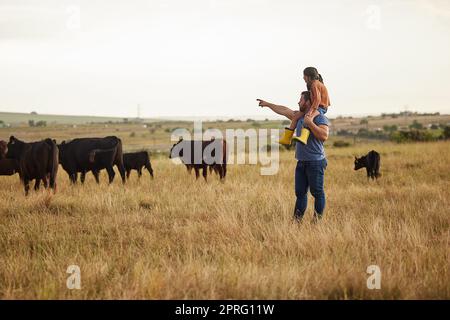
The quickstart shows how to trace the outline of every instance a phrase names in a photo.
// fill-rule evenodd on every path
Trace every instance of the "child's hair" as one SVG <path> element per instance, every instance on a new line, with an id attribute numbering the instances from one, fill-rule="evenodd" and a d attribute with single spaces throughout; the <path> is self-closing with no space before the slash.
<path id="1" fill-rule="evenodd" d="M 324 83 L 321 75 L 316 68 L 312 67 L 306 67 L 303 72 L 305 76 L 309 77 L 313 80 L 318 80 L 322 83 Z"/>
<path id="2" fill-rule="evenodd" d="M 306 101 L 310 101 L 311 103 L 311 96 L 309 91 L 304 91 L 300 94 L 303 96 L 305 100 Z"/>

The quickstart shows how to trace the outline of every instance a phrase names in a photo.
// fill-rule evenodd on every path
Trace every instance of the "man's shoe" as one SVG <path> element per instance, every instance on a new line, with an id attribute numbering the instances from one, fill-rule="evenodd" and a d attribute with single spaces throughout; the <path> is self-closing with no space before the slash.
<path id="1" fill-rule="evenodd" d="M 295 210 L 293 218 L 294 220 L 294 222 L 301 223 L 303 219 L 304 213 L 302 213 L 298 210 Z"/>
<path id="2" fill-rule="evenodd" d="M 322 218 L 323 214 L 319 214 L 316 212 L 314 212 L 313 218 L 312 222 L 315 224 L 319 222 Z"/>

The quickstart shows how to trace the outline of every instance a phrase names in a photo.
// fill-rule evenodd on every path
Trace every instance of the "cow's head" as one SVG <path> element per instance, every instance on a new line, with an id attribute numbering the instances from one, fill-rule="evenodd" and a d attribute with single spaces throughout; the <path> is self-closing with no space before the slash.
<path id="1" fill-rule="evenodd" d="M 57 145 L 58 146 L 59 154 L 59 162 L 64 168 L 65 162 L 65 157 L 67 146 L 66 141 L 62 141 L 61 144 Z"/>
<path id="2" fill-rule="evenodd" d="M 182 157 L 183 155 L 183 149 L 182 149 L 177 153 L 176 151 L 174 154 L 175 148 L 175 147 L 183 141 L 183 139 L 184 138 L 180 137 L 179 141 L 172 146 L 169 153 L 169 157 L 170 159 Z"/>
<path id="3" fill-rule="evenodd" d="M 354 166 L 355 164 L 354 170 L 358 170 L 364 167 L 366 167 L 366 157 L 364 156 L 365 157 L 357 158 L 355 155 Z"/>
<path id="4" fill-rule="evenodd" d="M 67 160 L 68 155 L 67 153 L 68 145 L 65 140 L 58 144 L 59 158 L 59 162 L 64 169 L 66 169 L 68 162 L 68 158 Z"/>
<path id="5" fill-rule="evenodd" d="M 8 158 L 15 159 L 19 159 L 20 155 L 24 145 L 24 142 L 21 141 L 13 136 L 11 136 L 7 145 L 7 150 L 6 157 Z"/>

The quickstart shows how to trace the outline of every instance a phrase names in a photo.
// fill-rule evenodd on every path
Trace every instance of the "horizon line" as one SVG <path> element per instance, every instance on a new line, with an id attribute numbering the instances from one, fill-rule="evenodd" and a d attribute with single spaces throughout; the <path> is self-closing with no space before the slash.
<path id="1" fill-rule="evenodd" d="M 171 116 L 140 117 L 131 116 L 133 117 L 111 115 L 98 115 L 76 114 L 63 114 L 22 112 L 2 111 L 0 109 L 0 114 L 7 114 L 14 115 L 12 114 L 35 116 L 65 117 L 86 118 L 106 118 L 119 119 L 157 121 L 176 121 L 201 120 L 203 119 L 207 121 L 222 120 L 233 120 L 231 119 L 240 120 L 244 119 L 259 120 L 263 120 L 267 119 L 272 120 L 279 120 L 284 118 L 283 116 L 274 114 L 269 116 L 258 114 L 231 115 L 191 116 L 187 115 Z M 400 114 L 404 112 L 432 115 L 438 113 L 443 116 L 450 115 L 450 111 L 449 113 L 437 111 L 422 112 L 413 110 L 402 110 L 404 111 L 392 112 L 368 113 L 348 113 L 336 114 L 327 118 L 334 119 L 341 117 L 355 117 L 382 116 L 382 114 Z"/>

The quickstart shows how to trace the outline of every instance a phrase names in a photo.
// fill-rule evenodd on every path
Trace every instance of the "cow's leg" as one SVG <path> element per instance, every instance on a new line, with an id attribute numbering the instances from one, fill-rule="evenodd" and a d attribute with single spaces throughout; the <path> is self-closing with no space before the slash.
<path id="1" fill-rule="evenodd" d="M 199 177 L 199 169 L 196 165 L 194 168 L 194 169 L 196 177 L 197 180 Z"/>
<path id="2" fill-rule="evenodd" d="M 74 173 L 69 174 L 69 177 L 71 184 L 75 185 L 77 183 L 78 175 L 75 171 Z"/>
<path id="3" fill-rule="evenodd" d="M 48 181 L 47 177 L 44 177 L 40 180 L 42 180 L 44 188 L 47 189 L 48 187 Z"/>
<path id="4" fill-rule="evenodd" d="M 227 169 L 227 164 L 225 163 L 221 165 L 222 169 L 223 177 L 224 178 L 226 177 Z"/>
<path id="5" fill-rule="evenodd" d="M 86 175 L 86 171 L 82 171 L 80 175 L 80 180 L 81 184 L 84 184 L 85 182 Z"/>
<path id="6" fill-rule="evenodd" d="M 130 178 L 131 170 L 128 170 L 127 168 L 126 173 L 126 178 L 129 179 Z"/>
<path id="7" fill-rule="evenodd" d="M 140 179 L 142 175 L 142 168 L 139 168 L 138 171 L 138 178 Z"/>
<path id="8" fill-rule="evenodd" d="M 126 179 L 125 168 L 123 164 L 116 164 L 117 167 L 119 171 L 122 181 L 123 185 L 124 184 L 126 183 Z M 111 169 L 113 172 L 115 171 L 111 168 Z M 115 176 L 115 173 L 114 174 Z"/>
<path id="9" fill-rule="evenodd" d="M 37 178 L 36 177 L 34 188 L 35 191 L 38 191 L 40 187 L 41 179 Z"/>
<path id="10" fill-rule="evenodd" d="M 23 183 L 24 184 L 25 196 L 28 196 L 30 187 L 30 182 L 28 178 L 24 178 Z"/>
<path id="11" fill-rule="evenodd" d="M 215 170 L 218 174 L 220 178 L 220 180 L 222 180 L 224 176 L 223 177 L 223 172 L 222 165 L 218 164 L 218 166 L 216 163 L 215 168 Z"/>
<path id="12" fill-rule="evenodd" d="M 99 171 L 97 170 L 93 170 L 92 173 L 94 176 L 96 183 L 98 184 L 100 183 L 99 178 Z"/>
<path id="13" fill-rule="evenodd" d="M 113 181 L 115 176 L 115 173 L 112 167 L 113 166 L 110 166 L 106 168 L 108 175 L 109 179 L 109 183 L 110 185 Z"/>
<path id="14" fill-rule="evenodd" d="M 48 189 L 49 186 L 50 174 L 46 175 L 42 180 L 43 180 L 44 188 L 47 189 Z"/>
<path id="15" fill-rule="evenodd" d="M 207 181 L 208 167 L 206 164 L 202 166 L 202 173 L 203 177 L 205 180 L 206 181 Z"/>
<path id="16" fill-rule="evenodd" d="M 150 164 L 147 164 L 145 167 L 148 171 L 150 175 L 152 178 L 154 177 L 153 172 L 153 170 Z"/>

